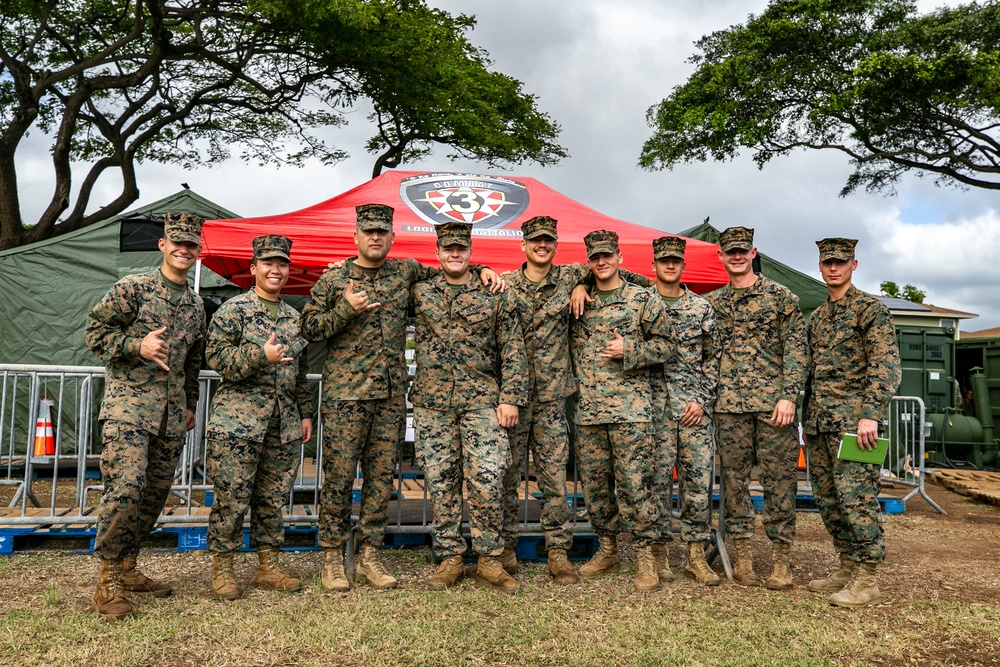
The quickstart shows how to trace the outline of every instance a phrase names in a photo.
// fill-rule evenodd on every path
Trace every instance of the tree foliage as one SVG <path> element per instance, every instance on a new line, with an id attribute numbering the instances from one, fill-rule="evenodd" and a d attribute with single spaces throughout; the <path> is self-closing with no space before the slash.
<path id="1" fill-rule="evenodd" d="M 139 196 L 136 167 L 144 161 L 174 164 L 186 168 L 216 164 L 232 156 L 259 163 L 300 164 L 310 158 L 333 164 L 346 155 L 320 138 L 329 127 L 345 124 L 345 112 L 365 97 L 373 103 L 376 133 L 367 146 L 377 156 L 374 174 L 429 152 L 435 144 L 449 145 L 453 154 L 500 166 L 528 161 L 550 165 L 566 155 L 556 141 L 559 129 L 515 79 L 492 70 L 488 56 L 465 38 L 475 19 L 434 9 L 417 0 L 5 0 L 0 13 L 0 250 L 69 232 L 120 213 Z M 54 183 L 51 198 L 36 221 L 22 219 L 14 155 L 31 132 L 49 138 Z M 122 184 L 116 198 L 97 209 L 91 199 L 98 183 L 116 179 Z"/>
<path id="2" fill-rule="evenodd" d="M 844 197 L 863 185 L 869 192 L 894 192 L 894 185 L 906 171 L 934 177 L 938 183 L 1000 190 L 1000 4 L 993 1 L 950 7 L 919 16 L 914 0 L 773 0 L 761 16 L 750 16 L 746 23 L 703 37 L 696 45 L 700 52 L 689 60 L 698 67 L 685 83 L 674 88 L 669 97 L 649 109 L 646 119 L 655 132 L 644 144 L 639 164 L 648 169 L 671 168 L 683 162 L 732 159 L 743 149 L 750 149 L 760 169 L 774 157 L 799 149 L 835 149 L 848 155 L 855 170 L 840 193 Z"/>
<path id="3" fill-rule="evenodd" d="M 926 292 L 910 284 L 906 284 L 901 289 L 898 284 L 892 281 L 884 281 L 880 283 L 880 289 L 882 296 L 893 298 L 901 298 L 912 303 L 922 304 L 926 297 Z"/>

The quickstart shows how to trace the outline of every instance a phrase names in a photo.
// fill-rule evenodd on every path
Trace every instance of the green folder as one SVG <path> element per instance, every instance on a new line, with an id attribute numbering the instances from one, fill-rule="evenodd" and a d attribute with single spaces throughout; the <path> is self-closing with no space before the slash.
<path id="1" fill-rule="evenodd" d="M 839 459 L 871 464 L 882 466 L 888 451 L 889 440 L 886 438 L 878 438 L 875 449 L 867 450 L 858 447 L 856 434 L 850 433 L 845 433 L 840 444 L 837 455 Z"/>

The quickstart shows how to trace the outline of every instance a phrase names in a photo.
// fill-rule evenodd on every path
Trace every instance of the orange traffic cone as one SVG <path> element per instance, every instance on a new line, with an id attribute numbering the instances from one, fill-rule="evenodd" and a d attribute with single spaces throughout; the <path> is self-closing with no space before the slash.
<path id="1" fill-rule="evenodd" d="M 50 456 L 55 454 L 55 446 L 52 421 L 50 408 L 54 405 L 53 399 L 42 399 L 40 402 L 39 413 L 36 425 L 36 432 L 34 446 L 34 456 Z"/>

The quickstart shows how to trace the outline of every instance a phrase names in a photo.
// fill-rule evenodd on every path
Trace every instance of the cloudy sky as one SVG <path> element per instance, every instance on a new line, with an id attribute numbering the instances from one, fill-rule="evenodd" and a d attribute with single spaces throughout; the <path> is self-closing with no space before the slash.
<path id="1" fill-rule="evenodd" d="M 551 0 L 431 0 L 448 11 L 475 14 L 479 20 L 470 40 L 489 51 L 497 69 L 521 80 L 540 105 L 562 128 L 561 142 L 571 156 L 555 167 L 520 166 L 509 174 L 531 176 L 605 214 L 674 233 L 699 223 L 708 215 L 717 229 L 740 224 L 755 228 L 757 247 L 779 260 L 817 277 L 815 240 L 828 236 L 859 237 L 857 284 L 874 293 L 884 279 L 925 289 L 932 304 L 980 314 L 961 326 L 965 331 L 1000 326 L 1000 304 L 996 298 L 1000 265 L 989 258 L 1000 246 L 1000 196 L 994 191 L 938 188 L 928 179 L 906 178 L 894 197 L 860 193 L 843 200 L 837 196 L 851 170 L 846 157 L 835 151 L 804 152 L 773 161 L 760 172 L 747 154 L 730 163 L 698 163 L 663 172 L 645 172 L 636 166 L 643 141 L 651 134 L 645 122 L 645 111 L 687 78 L 693 68 L 685 61 L 696 51 L 692 43 L 706 33 L 738 23 L 766 8 L 766 0 L 715 0 L 697 3 L 679 0 L 580 0 L 558 2 Z M 349 151 L 352 157 L 333 167 L 263 168 L 233 160 L 222 166 L 190 172 L 151 164 L 140 168 L 141 205 L 177 191 L 181 182 L 242 216 L 268 215 L 301 209 L 364 182 L 369 178 L 374 158 L 362 146 L 371 133 L 363 107 L 348 114 L 349 127 L 333 131 L 329 141 Z M 483 164 L 447 161 L 442 150 L 424 162 L 404 165 L 402 169 L 485 172 Z M 35 192 L 45 200 L 51 195 L 41 175 L 32 181 L 34 156 L 18 155 L 23 168 L 22 201 Z M 953 3 L 922 0 L 921 10 Z"/>

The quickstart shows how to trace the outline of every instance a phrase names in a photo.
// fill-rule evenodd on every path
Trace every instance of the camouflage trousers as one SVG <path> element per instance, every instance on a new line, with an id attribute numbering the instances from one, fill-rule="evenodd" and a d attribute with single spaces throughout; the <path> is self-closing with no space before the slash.
<path id="1" fill-rule="evenodd" d="M 391 497 L 396 453 L 405 436 L 405 401 L 403 395 L 386 399 L 324 402 L 321 409 L 324 432 L 323 465 L 324 478 L 320 498 L 318 538 L 320 546 L 327 548 L 342 546 L 350 538 L 353 489 L 360 461 L 362 484 L 358 529 L 360 543 L 382 547 L 388 519 L 388 507 Z"/>
<path id="2" fill-rule="evenodd" d="M 508 431 L 512 461 L 504 477 L 504 521 L 502 534 L 506 548 L 516 548 L 519 534 L 519 494 L 526 457 L 529 447 L 532 454 L 536 480 L 542 495 L 540 522 L 546 537 L 546 548 L 571 549 L 573 536 L 569 524 L 570 512 L 566 496 L 566 469 L 569 452 L 568 427 L 565 414 L 565 399 L 536 403 L 520 409 L 518 424 Z"/>
<path id="3" fill-rule="evenodd" d="M 212 551 L 225 552 L 239 549 L 243 543 L 243 527 L 245 511 L 250 508 L 250 547 L 267 546 L 281 547 L 284 540 L 284 527 L 281 508 L 288 498 L 298 465 L 300 441 L 281 443 L 280 414 L 276 409 L 269 421 L 263 441 L 253 441 L 229 437 L 210 437 L 208 446 L 207 473 L 214 486 L 214 498 L 207 533 L 207 548 Z"/>
<path id="4" fill-rule="evenodd" d="M 591 524 L 599 535 L 615 534 L 624 530 L 632 532 L 636 546 L 643 547 L 659 540 L 658 508 L 652 492 L 657 463 L 657 452 L 654 423 L 643 423 L 577 425 L 575 431 L 576 459 Z"/>
<path id="5" fill-rule="evenodd" d="M 755 454 L 763 493 L 764 504 L 762 521 L 768 538 L 771 542 L 793 544 L 795 533 L 795 498 L 797 487 L 796 471 L 799 447 L 796 425 L 776 429 L 769 422 L 771 412 L 763 413 L 715 413 L 715 420 L 717 445 L 722 465 L 725 499 L 725 530 L 732 539 L 749 538 L 754 535 L 754 511 L 749 490 L 749 486 Z"/>
<path id="6" fill-rule="evenodd" d="M 710 501 L 709 490 L 715 454 L 714 433 L 711 417 L 705 414 L 699 424 L 691 427 L 681 426 L 679 421 L 666 416 L 657 423 L 657 439 L 659 447 L 659 458 L 654 487 L 654 494 L 658 502 L 660 534 L 660 541 L 665 542 L 671 540 L 673 472 L 676 465 L 680 508 L 681 539 L 686 542 L 704 541 L 710 538 Z"/>
<path id="7" fill-rule="evenodd" d="M 464 480 L 468 495 L 469 521 L 473 552 L 479 555 L 499 556 L 504 547 L 501 529 L 503 522 L 503 476 L 511 461 L 507 432 L 500 425 L 494 408 L 457 411 L 442 411 L 425 408 L 413 408 L 417 457 L 430 490 L 434 520 L 433 532 L 435 553 L 442 557 L 465 554 L 466 544 L 461 534 L 462 514 L 462 486 Z"/>
<path id="8" fill-rule="evenodd" d="M 184 442 L 183 438 L 169 439 L 123 422 L 109 420 L 102 423 L 103 448 L 100 465 L 104 489 L 98 511 L 98 521 L 94 552 L 100 559 L 118 560 L 138 553 L 141 540 L 145 539 L 153 529 L 166 501 Z"/>
<path id="9" fill-rule="evenodd" d="M 836 456 L 842 434 L 826 432 L 808 436 L 808 447 L 811 481 L 818 510 L 839 554 L 844 554 L 857 563 L 880 563 L 884 561 L 886 552 L 881 510 L 878 499 L 881 488 L 879 465 L 841 460 Z"/>

